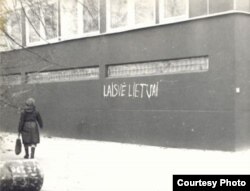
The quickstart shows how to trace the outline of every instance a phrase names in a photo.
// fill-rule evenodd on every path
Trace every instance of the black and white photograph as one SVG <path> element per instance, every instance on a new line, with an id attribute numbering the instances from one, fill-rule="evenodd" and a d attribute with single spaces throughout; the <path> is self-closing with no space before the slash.
<path id="1" fill-rule="evenodd" d="M 250 173 L 250 7 L 250 0 L 0 0 L 0 191 L 176 191 L 209 190 L 248 191 L 250 184 L 246 178 Z M 220 179 L 215 179 L 215 175 L 220 175 Z M 193 179 L 187 175 L 196 175 Z"/>

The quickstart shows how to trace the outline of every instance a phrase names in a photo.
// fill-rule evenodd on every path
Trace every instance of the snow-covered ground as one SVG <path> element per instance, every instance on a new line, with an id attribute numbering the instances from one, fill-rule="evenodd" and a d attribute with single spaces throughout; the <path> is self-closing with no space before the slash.
<path id="1" fill-rule="evenodd" d="M 172 174 L 250 174 L 250 150 L 235 152 L 208 151 L 185 149 L 177 149 L 114 143 L 51 137 L 41 136 L 41 142 L 38 146 L 36 154 L 36 158 L 40 163 L 44 172 L 45 178 L 42 191 L 168 191 L 172 190 Z M 0 132 L 0 161 L 22 159 L 24 152 L 17 156 L 13 152 L 16 135 Z"/>

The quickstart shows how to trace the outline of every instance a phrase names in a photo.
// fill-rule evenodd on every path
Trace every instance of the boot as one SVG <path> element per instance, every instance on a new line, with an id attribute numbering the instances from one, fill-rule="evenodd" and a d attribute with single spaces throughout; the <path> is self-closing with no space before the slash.
<path id="1" fill-rule="evenodd" d="M 24 158 L 27 159 L 29 158 L 29 150 L 28 146 L 25 145 L 24 147 L 25 149 L 25 154 Z"/>
<path id="2" fill-rule="evenodd" d="M 31 147 L 31 157 L 33 160 L 35 153 L 35 147 Z"/>

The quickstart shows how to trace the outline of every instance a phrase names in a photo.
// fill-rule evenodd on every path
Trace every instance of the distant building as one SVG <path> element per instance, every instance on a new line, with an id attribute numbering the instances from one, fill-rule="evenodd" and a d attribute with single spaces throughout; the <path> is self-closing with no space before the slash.
<path id="1" fill-rule="evenodd" d="M 250 146 L 250 76 L 250 58 L 249 54 L 250 24 L 250 0 L 71 0 L 37 1 L 18 3 L 12 10 L 2 14 L 7 15 L 6 27 L 1 39 L 2 48 L 1 59 L 1 84 L 10 86 L 10 91 L 15 93 L 15 99 L 21 102 L 30 96 L 34 96 L 45 121 L 45 132 L 51 135 L 69 137 L 173 147 L 224 150 L 237 150 Z M 18 121 L 18 115 L 12 108 L 1 109 L 1 129 L 15 131 Z"/>

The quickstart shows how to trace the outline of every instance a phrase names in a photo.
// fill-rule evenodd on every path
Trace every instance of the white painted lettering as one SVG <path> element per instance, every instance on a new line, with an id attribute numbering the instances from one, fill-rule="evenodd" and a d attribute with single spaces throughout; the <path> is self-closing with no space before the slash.
<path id="1" fill-rule="evenodd" d="M 107 85 L 107 84 L 103 86 L 103 96 L 106 97 L 121 97 L 138 98 L 142 98 L 146 97 L 149 99 L 152 97 L 158 97 L 159 86 L 159 82 L 149 84 L 145 83 L 139 83 L 127 84 L 124 82 L 120 84 L 111 82 L 113 83 Z"/>

